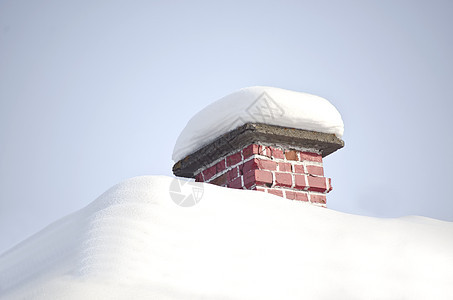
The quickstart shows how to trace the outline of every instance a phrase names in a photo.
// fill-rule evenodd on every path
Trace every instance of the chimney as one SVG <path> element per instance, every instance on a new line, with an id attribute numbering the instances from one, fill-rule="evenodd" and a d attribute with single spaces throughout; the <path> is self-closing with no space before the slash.
<path id="1" fill-rule="evenodd" d="M 281 123 L 285 116 L 275 116 L 271 123 L 262 118 L 258 120 L 257 116 L 270 115 L 263 108 L 269 109 L 272 105 L 280 108 L 283 112 L 288 109 L 279 102 L 280 95 L 269 97 L 268 90 L 261 91 L 261 95 L 252 101 L 253 109 L 249 108 L 246 114 L 239 117 L 240 121 L 235 123 L 243 124 L 227 131 L 196 150 L 188 153 L 173 166 L 173 172 L 176 176 L 194 178 L 198 182 L 205 182 L 228 188 L 254 190 L 274 194 L 287 199 L 304 201 L 326 207 L 326 194 L 332 190 L 331 179 L 324 176 L 323 158 L 344 146 L 344 142 L 334 134 L 284 126 L 274 125 Z M 286 92 L 297 93 L 289 91 L 282 90 Z"/>

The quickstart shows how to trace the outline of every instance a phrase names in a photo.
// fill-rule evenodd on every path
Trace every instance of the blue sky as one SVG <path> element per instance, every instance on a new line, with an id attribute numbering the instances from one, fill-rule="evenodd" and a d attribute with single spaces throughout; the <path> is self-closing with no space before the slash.
<path id="1" fill-rule="evenodd" d="M 0 253 L 53 221 L 86 205 L 111 186 L 127 178 L 142 175 L 171 175 L 171 155 L 175 141 L 191 116 L 210 103 L 240 88 L 255 85 L 267 85 L 315 94 L 329 99 L 339 110 L 345 123 L 345 148 L 325 159 L 326 176 L 331 177 L 334 189 L 328 196 L 328 207 L 350 213 L 382 217 L 417 215 L 453 221 L 453 197 L 448 189 L 453 179 L 452 89 L 453 67 L 452 2 L 448 1 L 190 1 L 1 1 L 0 6 Z"/>

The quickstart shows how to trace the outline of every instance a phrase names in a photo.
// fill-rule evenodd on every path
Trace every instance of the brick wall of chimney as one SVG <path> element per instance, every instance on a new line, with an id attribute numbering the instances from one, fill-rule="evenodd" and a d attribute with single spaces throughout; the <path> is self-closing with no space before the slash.
<path id="1" fill-rule="evenodd" d="M 326 206 L 326 194 L 332 190 L 331 179 L 324 177 L 323 163 L 321 154 L 316 153 L 256 144 L 251 144 L 239 151 L 230 154 L 199 170 L 195 175 L 196 182 L 206 182 L 229 188 L 255 190 L 269 193 L 293 200 L 307 201 L 322 206 Z"/>

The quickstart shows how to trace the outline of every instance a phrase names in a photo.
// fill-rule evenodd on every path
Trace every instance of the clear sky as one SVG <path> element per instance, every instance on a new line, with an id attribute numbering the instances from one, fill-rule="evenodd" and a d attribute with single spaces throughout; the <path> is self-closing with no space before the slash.
<path id="1" fill-rule="evenodd" d="M 449 188 L 452 182 L 453 112 L 452 82 L 453 76 L 453 1 L 443 1 L 159 1 L 1 1 L 0 6 L 0 253 L 55 220 L 88 204 L 108 188 L 124 179 L 140 175 L 171 175 L 171 154 L 177 137 L 191 116 L 210 103 L 240 88 L 255 85 L 267 85 L 316 94 L 330 100 L 342 114 L 345 125 L 345 148 L 324 159 L 326 176 L 331 177 L 334 189 L 328 196 L 328 207 L 350 213 L 382 217 L 417 215 L 453 221 L 453 198 Z"/>

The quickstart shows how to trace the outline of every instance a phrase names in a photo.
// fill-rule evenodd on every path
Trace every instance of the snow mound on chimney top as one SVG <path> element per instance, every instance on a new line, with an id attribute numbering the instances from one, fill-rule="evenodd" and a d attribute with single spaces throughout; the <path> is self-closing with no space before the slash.
<path id="1" fill-rule="evenodd" d="M 341 139 L 344 129 L 344 125 L 340 113 L 328 100 L 318 96 L 306 93 L 292 91 L 278 88 L 261 86 L 254 86 L 239 90 L 216 101 L 205 108 L 192 117 L 177 139 L 172 158 L 175 162 L 196 151 L 213 141 L 220 136 L 247 123 L 261 123 L 333 134 Z"/>

